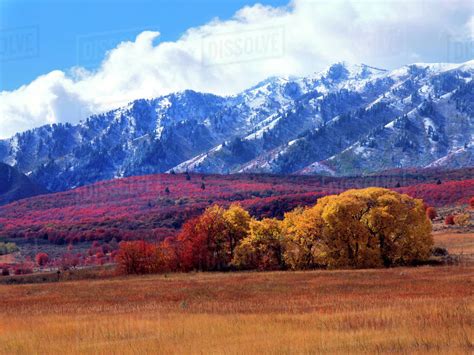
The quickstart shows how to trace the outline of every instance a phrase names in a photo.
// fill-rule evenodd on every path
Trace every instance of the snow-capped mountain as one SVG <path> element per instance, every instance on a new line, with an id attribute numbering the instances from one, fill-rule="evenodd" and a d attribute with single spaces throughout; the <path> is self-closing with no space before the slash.
<path id="1" fill-rule="evenodd" d="M 171 171 L 194 171 L 210 173 L 228 173 L 251 172 L 348 175 L 404 167 L 457 167 L 474 165 L 474 61 L 461 64 L 413 64 L 390 72 L 365 65 L 334 64 L 325 70 L 306 77 L 272 77 L 237 95 L 226 97 L 188 91 L 168 95 L 151 100 L 137 100 L 124 107 L 89 118 L 77 125 L 54 125 L 41 127 L 0 142 L 0 161 L 13 165 L 51 190 L 56 191 L 116 177 Z"/>

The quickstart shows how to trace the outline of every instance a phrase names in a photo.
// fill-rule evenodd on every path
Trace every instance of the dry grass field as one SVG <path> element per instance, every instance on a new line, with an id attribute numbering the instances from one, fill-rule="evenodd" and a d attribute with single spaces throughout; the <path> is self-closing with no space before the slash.
<path id="1" fill-rule="evenodd" d="M 443 231 L 434 233 L 435 245 L 442 247 L 447 248 L 451 254 L 460 255 L 474 255 L 474 233 L 457 233 L 449 231 Z"/>
<path id="2" fill-rule="evenodd" d="M 474 351 L 474 325 L 473 282 L 474 266 L 455 266 L 400 268 L 379 270 L 243 273 L 210 273 L 159 275 L 23 285 L 0 285 L 0 354 L 55 354 L 64 353 L 119 354 L 213 354 L 260 353 L 265 354 L 312 353 L 371 353 L 468 354 Z M 436 235 L 437 244 L 444 240 L 448 247 L 469 242 L 459 235 L 450 241 L 448 236 Z"/>

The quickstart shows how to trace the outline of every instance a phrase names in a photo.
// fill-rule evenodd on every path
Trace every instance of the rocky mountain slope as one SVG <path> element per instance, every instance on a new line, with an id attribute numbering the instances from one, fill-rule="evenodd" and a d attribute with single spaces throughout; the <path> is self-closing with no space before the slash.
<path id="1" fill-rule="evenodd" d="M 78 125 L 54 125 L 41 127 L 0 142 L 0 161 L 15 166 L 52 190 L 57 191 L 112 178 L 170 171 L 191 171 L 210 173 L 262 172 L 284 174 L 310 174 L 321 173 L 333 175 L 361 174 L 394 168 L 423 167 L 454 168 L 474 165 L 474 61 L 461 64 L 416 64 L 389 71 L 362 65 L 335 64 L 323 71 L 307 77 L 270 78 L 239 94 L 228 97 L 185 91 L 150 100 L 137 100 L 122 108 L 90 117 Z"/>
<path id="2" fill-rule="evenodd" d="M 41 194 L 46 193 L 46 190 L 30 180 L 28 177 L 21 173 L 16 169 L 0 162 L 0 205 L 2 205 L 21 199 L 34 196 Z"/>

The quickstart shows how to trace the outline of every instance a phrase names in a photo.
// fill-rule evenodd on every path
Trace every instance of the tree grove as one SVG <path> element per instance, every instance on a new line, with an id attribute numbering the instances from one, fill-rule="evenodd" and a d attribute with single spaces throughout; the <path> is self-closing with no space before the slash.
<path id="1" fill-rule="evenodd" d="M 191 270 L 214 271 L 234 269 L 256 269 L 261 270 L 292 269 L 297 270 L 319 268 L 373 268 L 406 265 L 429 258 L 433 242 L 431 231 L 431 222 L 422 201 L 397 192 L 381 188 L 368 188 L 359 190 L 349 190 L 340 194 L 323 197 L 312 207 L 296 209 L 284 215 L 283 220 L 267 218 L 260 220 L 253 219 L 248 212 L 238 205 L 234 204 L 227 209 L 215 205 L 206 209 L 202 215 L 186 222 L 176 240 L 171 244 L 169 240 L 156 246 L 158 250 L 157 255 L 168 255 L 167 259 L 161 257 L 162 270 L 171 271 L 187 271 Z M 145 250 L 144 245 L 137 249 Z M 122 270 L 128 269 L 122 265 Z"/>

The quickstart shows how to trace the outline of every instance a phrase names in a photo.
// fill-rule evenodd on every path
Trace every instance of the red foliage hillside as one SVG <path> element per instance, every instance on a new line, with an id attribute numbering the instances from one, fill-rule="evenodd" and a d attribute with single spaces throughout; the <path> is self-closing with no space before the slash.
<path id="1" fill-rule="evenodd" d="M 109 241 L 114 238 L 118 240 L 144 239 L 155 240 L 174 235 L 186 220 L 201 213 L 206 207 L 214 203 L 225 206 L 237 201 L 253 215 L 259 217 L 278 217 L 299 205 L 314 204 L 319 197 L 340 192 L 350 188 L 360 188 L 370 186 L 388 187 L 425 200 L 429 206 L 437 206 L 467 203 L 474 194 L 474 180 L 450 181 L 451 175 L 434 175 L 425 177 L 419 173 L 413 174 L 398 173 L 379 176 L 344 178 L 335 178 L 308 176 L 231 175 L 192 175 L 188 181 L 185 174 L 165 174 L 125 178 L 103 182 L 61 193 L 39 196 L 16 202 L 0 207 L 0 236 L 10 237 L 42 238 L 56 244 L 73 243 L 89 240 L 100 240 Z M 449 173 L 457 180 L 466 173 Z M 435 184 L 441 177 L 443 184 Z M 419 184 L 420 180 L 430 182 L 425 184 Z"/>
<path id="2" fill-rule="evenodd" d="M 397 189 L 400 192 L 405 193 L 413 197 L 420 198 L 424 200 L 427 205 L 434 206 L 447 206 L 459 204 L 468 204 L 471 196 L 474 196 L 474 179 L 458 181 L 449 181 L 439 184 L 420 184 Z"/>

